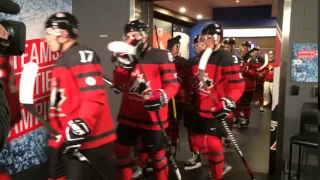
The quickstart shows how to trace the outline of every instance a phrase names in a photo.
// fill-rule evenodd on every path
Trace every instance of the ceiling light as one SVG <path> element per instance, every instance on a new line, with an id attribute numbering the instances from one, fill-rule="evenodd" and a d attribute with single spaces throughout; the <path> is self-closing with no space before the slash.
<path id="1" fill-rule="evenodd" d="M 239 0 L 236 0 L 236 3 L 239 3 Z"/>
<path id="2" fill-rule="evenodd" d="M 181 9 L 180 7 L 180 12 L 182 13 L 186 12 L 186 10 L 183 6 Z"/>
<path id="3" fill-rule="evenodd" d="M 198 16 L 197 14 L 197 19 L 202 19 L 202 15 L 200 13 Z"/>

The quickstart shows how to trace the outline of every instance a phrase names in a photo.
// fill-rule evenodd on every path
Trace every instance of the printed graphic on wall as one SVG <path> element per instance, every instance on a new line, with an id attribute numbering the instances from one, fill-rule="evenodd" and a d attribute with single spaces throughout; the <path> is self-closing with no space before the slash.
<path id="1" fill-rule="evenodd" d="M 153 19 L 153 22 L 155 26 L 153 32 L 153 48 L 159 48 L 160 46 L 160 49 L 167 49 L 167 40 L 171 38 L 172 36 L 172 24 L 168 22 L 156 19 Z M 156 26 L 157 28 L 157 29 L 155 28 Z"/>
<path id="2" fill-rule="evenodd" d="M 175 37 L 179 35 L 181 36 L 180 43 L 181 43 L 180 48 L 180 53 L 179 55 L 187 59 L 189 58 L 189 44 L 190 42 L 189 29 L 182 26 L 177 25 L 173 25 L 173 37 Z"/>
<path id="3" fill-rule="evenodd" d="M 9 58 L 15 72 L 17 85 L 19 83 L 21 72 L 25 64 L 31 61 L 39 63 L 39 70 L 34 92 L 34 103 L 39 113 L 43 116 L 48 118 L 48 114 L 51 76 L 53 65 L 58 58 L 59 54 L 51 52 L 46 44 L 42 40 L 44 33 L 44 23 L 48 17 L 56 12 L 62 11 L 71 12 L 72 8 L 72 0 L 27 0 L 12 0 L 21 6 L 21 12 L 17 15 L 0 14 L 0 19 L 14 20 L 24 22 L 26 26 L 26 38 L 25 53 L 21 56 L 13 56 Z M 4 150 L 0 155 L 0 166 L 5 167 L 11 175 L 13 174 L 42 163 L 46 161 L 45 149 L 47 146 L 48 132 L 36 118 L 23 108 L 21 107 L 22 119 L 12 127 Z"/>
<path id="4" fill-rule="evenodd" d="M 292 53 L 291 77 L 291 81 L 294 82 L 318 82 L 318 44 L 314 43 L 307 43 L 303 44 L 297 43 L 298 44 L 293 44 Z"/>

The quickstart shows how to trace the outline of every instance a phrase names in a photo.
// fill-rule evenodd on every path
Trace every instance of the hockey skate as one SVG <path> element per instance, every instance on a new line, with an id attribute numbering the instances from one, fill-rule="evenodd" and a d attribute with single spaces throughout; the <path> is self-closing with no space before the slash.
<path id="1" fill-rule="evenodd" d="M 132 174 L 132 179 L 135 180 L 142 180 L 146 179 L 146 170 L 147 172 L 146 168 L 142 168 L 138 166 L 137 167 L 133 175 Z"/>
<path id="2" fill-rule="evenodd" d="M 248 119 L 247 119 L 243 117 L 240 118 L 239 128 L 245 129 L 243 128 L 248 128 Z"/>
<path id="3" fill-rule="evenodd" d="M 263 114 L 264 112 L 264 107 L 262 106 L 260 106 L 260 114 Z"/>
<path id="4" fill-rule="evenodd" d="M 190 170 L 195 169 L 201 167 L 202 163 L 201 165 L 201 157 L 199 152 L 195 152 L 197 153 L 192 153 L 192 156 L 183 164 L 185 165 L 184 169 L 186 170 Z"/>
<path id="5" fill-rule="evenodd" d="M 229 172 L 232 168 L 232 166 L 228 165 L 230 164 L 224 163 L 223 174 L 224 175 Z"/>

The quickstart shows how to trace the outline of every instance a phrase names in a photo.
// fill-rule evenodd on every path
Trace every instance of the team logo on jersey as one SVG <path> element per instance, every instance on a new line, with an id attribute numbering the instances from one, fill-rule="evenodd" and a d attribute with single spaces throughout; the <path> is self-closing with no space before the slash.
<path id="1" fill-rule="evenodd" d="M 150 81 L 146 82 L 145 78 L 142 76 L 144 76 L 140 71 L 139 69 L 138 69 L 131 73 L 131 74 L 133 78 L 133 83 L 130 88 L 129 93 L 131 94 L 135 94 L 141 96 L 143 96 L 146 91 L 150 88 Z"/>
<path id="2" fill-rule="evenodd" d="M 196 88 L 203 91 L 206 91 L 206 88 L 212 88 L 213 86 L 213 79 L 211 79 L 208 77 L 208 73 L 205 73 L 203 78 L 204 78 L 205 85 L 204 85 L 199 76 L 199 72 L 198 72 L 196 73 L 195 73 L 193 77 L 191 79 L 191 83 L 193 88 Z"/>

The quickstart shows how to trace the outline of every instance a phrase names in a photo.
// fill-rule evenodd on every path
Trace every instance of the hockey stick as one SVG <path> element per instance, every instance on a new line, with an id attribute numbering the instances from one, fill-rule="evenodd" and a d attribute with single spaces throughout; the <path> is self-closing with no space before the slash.
<path id="1" fill-rule="evenodd" d="M 237 142 L 225 120 L 224 119 L 221 121 L 227 133 L 234 145 L 246 169 L 252 180 L 256 180 L 255 179 L 251 170 L 249 167 Z M 205 71 L 207 63 L 213 50 L 211 48 L 207 48 L 204 52 L 200 60 L 198 68 L 199 73 L 199 77 L 205 89 L 208 89 L 208 87 L 205 81 L 204 76 Z M 216 107 L 216 103 L 212 94 L 210 93 L 212 92 L 208 92 L 208 94 L 211 99 L 215 105 Z"/>
<path id="2" fill-rule="evenodd" d="M 52 127 L 47 120 L 37 112 L 35 107 L 33 98 L 35 81 L 39 67 L 37 63 L 32 62 L 28 62 L 30 63 L 25 64 L 21 75 L 19 93 L 19 98 L 20 102 L 26 109 L 28 111 L 34 116 L 51 132 L 56 135 L 59 135 L 59 132 Z M 107 178 L 95 167 L 92 164 L 87 158 L 78 151 L 73 154 L 82 162 L 83 162 L 87 163 L 92 170 L 97 173 L 99 179 L 103 180 L 107 180 Z"/>
<path id="3" fill-rule="evenodd" d="M 107 78 L 106 77 L 102 77 L 103 81 L 104 81 L 111 86 L 113 85 L 113 82 Z M 117 93 L 122 93 L 123 91 L 124 90 L 118 87 L 113 87 L 113 90 Z"/>
<path id="4" fill-rule="evenodd" d="M 124 52 L 132 55 L 136 55 L 137 58 L 143 75 L 146 82 L 147 82 L 147 80 L 145 72 L 143 67 L 141 63 L 141 59 L 140 54 L 137 54 L 136 48 L 124 42 L 120 41 L 116 41 L 108 44 L 108 49 L 113 52 Z M 169 159 L 172 164 L 176 174 L 178 180 L 181 180 L 182 178 L 178 167 L 175 161 L 171 152 L 172 146 L 171 142 L 168 136 L 167 135 L 165 130 L 161 122 L 159 111 L 157 111 L 155 112 L 157 117 L 158 123 L 161 129 L 161 131 L 165 139 L 167 145 L 170 151 L 170 154 Z M 152 92 L 151 90 L 150 93 Z"/>
<path id="5" fill-rule="evenodd" d="M 175 98 L 173 97 L 172 99 L 173 113 L 175 121 L 175 122 L 178 126 L 177 114 L 176 107 Z M 158 45 L 158 49 L 162 49 L 160 47 L 158 34 L 157 27 L 158 26 L 154 25 L 155 30 L 156 40 Z M 176 148 L 180 147 L 180 143 L 179 138 L 177 139 L 178 147 Z"/>

